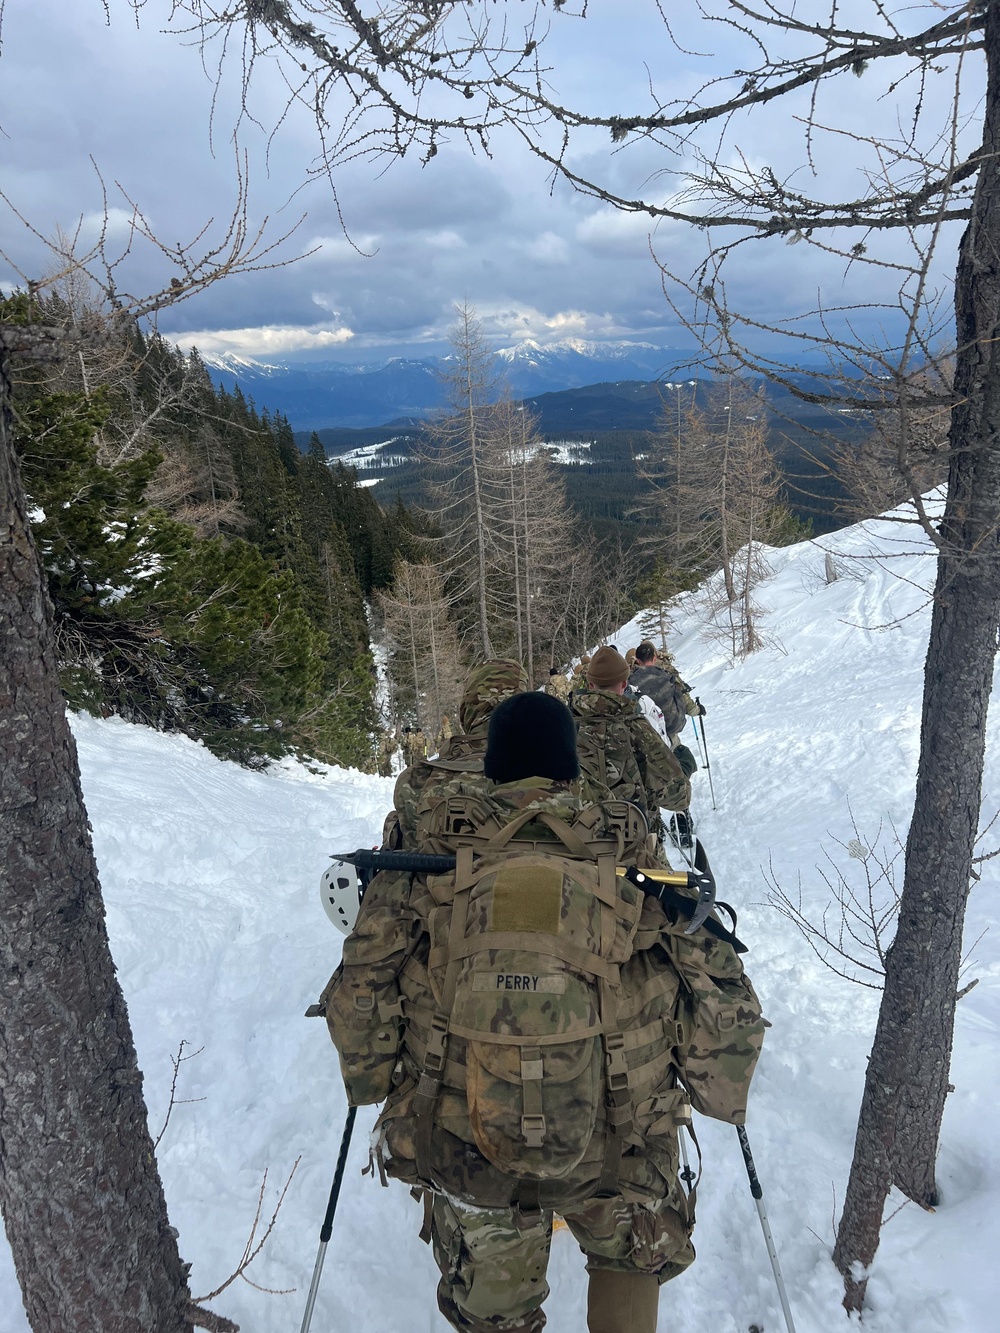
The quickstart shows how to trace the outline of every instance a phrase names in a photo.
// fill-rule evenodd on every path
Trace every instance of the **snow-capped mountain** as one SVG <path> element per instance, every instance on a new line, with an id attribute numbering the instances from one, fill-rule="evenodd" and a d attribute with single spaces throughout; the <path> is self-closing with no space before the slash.
<path id="1" fill-rule="evenodd" d="M 287 416 L 296 430 L 379 425 L 399 419 L 426 417 L 446 401 L 441 375 L 454 360 L 448 356 L 419 359 L 399 357 L 349 364 L 333 362 L 258 361 L 232 353 L 203 357 L 214 380 L 231 391 L 237 385 L 261 407 Z M 575 338 L 545 345 L 531 339 L 496 352 L 508 384 L 515 394 L 524 397 L 608 381 L 659 379 L 688 364 L 694 354 L 688 350 L 637 342 L 596 343 Z"/>

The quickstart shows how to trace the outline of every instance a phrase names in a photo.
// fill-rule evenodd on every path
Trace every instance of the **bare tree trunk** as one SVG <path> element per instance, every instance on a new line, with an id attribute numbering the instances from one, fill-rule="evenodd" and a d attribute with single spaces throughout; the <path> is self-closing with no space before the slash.
<path id="1" fill-rule="evenodd" d="M 461 339 L 458 350 L 463 362 L 461 370 L 470 465 L 473 488 L 476 529 L 476 549 L 478 578 L 477 593 L 481 647 L 484 658 L 492 658 L 494 653 L 490 635 L 487 602 L 486 527 L 482 476 L 481 407 L 477 397 L 477 370 L 475 360 L 481 340 L 478 326 L 473 327 L 473 313 L 467 305 L 461 309 Z"/>
<path id="2" fill-rule="evenodd" d="M 887 957 L 885 988 L 867 1077 L 850 1178 L 833 1258 L 845 1277 L 847 1309 L 860 1309 L 866 1283 L 851 1278 L 851 1264 L 869 1265 L 876 1251 L 885 1199 L 892 1182 L 921 1205 L 932 1206 L 938 1201 L 934 1164 L 947 1089 L 963 925 L 980 810 L 986 724 L 1000 617 L 1000 356 L 996 335 L 1000 322 L 1000 181 L 996 169 L 1000 148 L 1000 2 L 988 7 L 985 45 L 988 68 L 983 166 L 979 173 L 971 218 L 961 244 L 956 284 L 957 343 L 956 400 L 950 435 L 950 470 L 927 659 L 916 797 L 907 843 L 905 876 L 897 935 Z"/>
<path id="3" fill-rule="evenodd" d="M 51 607 L 29 528 L 11 440 L 9 359 L 31 342 L 28 331 L 0 324 L 0 734 L 0 871 L 4 885 L 0 928 L 0 1203 L 30 1325 L 38 1333 L 190 1333 L 189 1293 L 158 1175 L 125 1001 L 117 981 L 106 932 L 101 893 L 80 786 L 76 754 L 58 682 Z"/>
<path id="4" fill-rule="evenodd" d="M 533 547 L 530 535 L 530 490 L 528 476 L 527 440 L 522 438 L 521 475 L 525 548 L 524 555 L 525 616 L 526 626 L 526 667 L 529 686 L 534 688 L 534 659 L 532 599 L 533 562 L 531 558 Z M 522 412 L 522 433 L 524 425 L 524 416 Z"/>
<path id="5" fill-rule="evenodd" d="M 433 682 L 433 706 L 432 717 L 434 738 L 440 733 L 443 709 L 438 648 L 436 630 L 436 609 L 432 602 L 432 591 L 428 585 L 427 592 L 429 610 L 427 623 L 428 627 L 428 646 Z"/>
<path id="6" fill-rule="evenodd" d="M 730 606 L 738 599 L 733 576 L 730 543 L 728 496 L 729 468 L 729 432 L 731 428 L 731 411 L 726 413 L 727 423 L 722 444 L 720 477 L 719 508 L 720 536 L 720 557 L 727 600 Z"/>
<path id="7" fill-rule="evenodd" d="M 408 609 L 409 631 L 408 635 L 411 653 L 411 665 L 413 678 L 414 696 L 414 720 L 418 730 L 421 726 L 421 710 L 420 685 L 417 640 L 417 630 L 414 623 L 414 611 L 412 603 Z"/>

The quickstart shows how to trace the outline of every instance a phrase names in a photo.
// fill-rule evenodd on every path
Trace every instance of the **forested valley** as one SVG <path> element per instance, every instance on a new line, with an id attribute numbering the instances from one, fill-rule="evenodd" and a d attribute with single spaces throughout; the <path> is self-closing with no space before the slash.
<path id="1" fill-rule="evenodd" d="M 186 355 L 126 317 L 95 310 L 70 292 L 40 298 L 14 293 L 0 309 L 6 321 L 43 319 L 75 328 L 71 350 L 52 363 L 26 362 L 15 371 L 15 438 L 55 612 L 62 684 L 70 707 L 183 732 L 220 754 L 254 766 L 292 750 L 325 761 L 390 772 L 403 727 L 420 730 L 432 746 L 447 718 L 455 719 L 466 667 L 481 656 L 516 656 L 535 684 L 608 635 L 641 606 L 653 606 L 648 630 L 666 642 L 670 598 L 721 568 L 723 600 L 708 610 L 739 656 L 757 645 L 752 589 L 766 573 L 765 548 L 801 539 L 809 530 L 786 502 L 791 483 L 776 461 L 760 399 L 737 377 L 668 398 L 656 429 L 629 435 L 629 459 L 621 461 L 621 440 L 594 439 L 588 467 L 558 467 L 527 407 L 511 398 L 472 309 L 460 310 L 446 411 L 408 444 L 420 489 L 379 486 L 389 502 L 384 510 L 353 467 L 327 455 L 317 434 L 300 449 L 288 420 L 214 384 L 196 351 Z M 892 470 L 878 460 L 892 445 L 868 435 L 842 448 L 827 470 L 847 515 L 878 512 L 894 495 L 874 482 Z M 386 666 L 380 685 L 374 655 Z"/>

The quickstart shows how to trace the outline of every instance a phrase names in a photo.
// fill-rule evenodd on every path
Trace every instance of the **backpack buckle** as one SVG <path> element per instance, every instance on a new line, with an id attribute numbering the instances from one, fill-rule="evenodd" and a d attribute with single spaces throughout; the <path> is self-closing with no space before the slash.
<path id="1" fill-rule="evenodd" d="M 432 1018 L 424 1057 L 423 1066 L 425 1072 L 434 1075 L 440 1075 L 443 1071 L 445 1066 L 446 1050 L 448 1031 L 448 1016 L 441 1013 L 435 1013 Z"/>
<path id="2" fill-rule="evenodd" d="M 521 1131 L 526 1143 L 529 1148 L 542 1148 L 546 1129 L 546 1120 L 544 1115 L 538 1115 L 522 1115 L 521 1120 Z"/>
<path id="3" fill-rule="evenodd" d="M 625 1038 L 623 1033 L 612 1033 L 605 1036 L 605 1046 L 607 1073 L 606 1077 L 609 1091 L 619 1093 L 628 1091 L 628 1066 L 625 1050 Z"/>

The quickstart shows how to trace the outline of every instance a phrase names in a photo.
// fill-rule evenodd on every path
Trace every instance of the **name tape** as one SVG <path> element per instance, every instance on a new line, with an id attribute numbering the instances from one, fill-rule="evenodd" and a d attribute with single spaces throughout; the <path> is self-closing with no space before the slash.
<path id="1" fill-rule="evenodd" d="M 539 975 L 503 972 L 475 972 L 473 979 L 473 990 L 477 992 L 488 991 L 512 991 L 553 994 L 563 994 L 566 990 L 567 977 L 565 973 L 550 975 Z"/>

